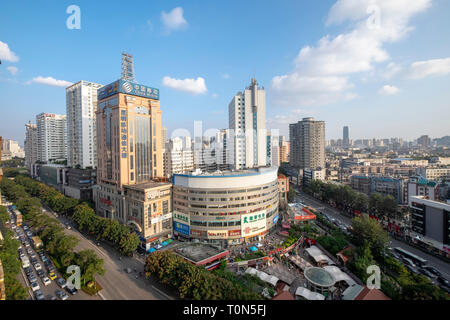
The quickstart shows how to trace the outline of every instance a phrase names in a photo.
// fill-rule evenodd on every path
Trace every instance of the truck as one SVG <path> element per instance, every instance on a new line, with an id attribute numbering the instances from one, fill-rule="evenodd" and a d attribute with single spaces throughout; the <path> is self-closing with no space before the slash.
<path id="1" fill-rule="evenodd" d="M 30 267 L 30 262 L 28 258 L 29 257 L 24 256 L 26 257 L 22 257 L 21 259 L 22 263 L 22 267 L 25 268 Z"/>
<path id="2" fill-rule="evenodd" d="M 16 224 L 16 226 L 21 227 L 23 222 L 22 214 L 17 210 L 15 210 Z"/>
<path id="3" fill-rule="evenodd" d="M 42 240 L 37 236 L 33 236 L 35 237 L 32 237 L 33 247 L 36 249 L 34 250 L 39 250 L 43 245 Z"/>

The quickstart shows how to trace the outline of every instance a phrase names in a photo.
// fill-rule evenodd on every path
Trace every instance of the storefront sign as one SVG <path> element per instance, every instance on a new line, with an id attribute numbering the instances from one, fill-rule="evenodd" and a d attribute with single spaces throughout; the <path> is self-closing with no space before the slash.
<path id="1" fill-rule="evenodd" d="M 229 237 L 240 236 L 241 234 L 241 230 L 230 230 L 228 231 L 228 235 Z"/>
<path id="2" fill-rule="evenodd" d="M 243 215 L 241 215 L 241 234 L 245 237 L 246 237 L 258 234 L 266 230 L 266 213 L 267 212 L 264 211 L 260 212 Z"/>
<path id="3" fill-rule="evenodd" d="M 209 239 L 223 239 L 227 238 L 228 233 L 227 232 L 227 231 L 209 230 L 208 230 L 207 234 Z"/>
<path id="4" fill-rule="evenodd" d="M 202 237 L 206 235 L 206 231 L 200 230 L 191 229 L 190 231 L 191 235 L 191 236 Z"/>
<path id="5" fill-rule="evenodd" d="M 186 213 L 177 212 L 173 212 L 173 215 L 174 221 L 178 221 L 184 223 L 189 224 L 190 218 L 189 220 L 189 215 L 185 214 Z"/>
<path id="6" fill-rule="evenodd" d="M 273 224 L 274 226 L 277 222 L 279 218 L 279 215 L 275 215 L 277 216 L 273 217 Z"/>
<path id="7" fill-rule="evenodd" d="M 151 224 L 154 224 L 159 222 L 164 221 L 171 218 L 172 217 L 172 213 L 167 213 L 169 214 L 161 215 L 151 219 Z"/>
<path id="8" fill-rule="evenodd" d="M 181 234 L 182 234 L 188 237 L 190 236 L 190 229 L 189 225 L 184 224 L 177 222 L 174 221 L 174 230 Z"/>

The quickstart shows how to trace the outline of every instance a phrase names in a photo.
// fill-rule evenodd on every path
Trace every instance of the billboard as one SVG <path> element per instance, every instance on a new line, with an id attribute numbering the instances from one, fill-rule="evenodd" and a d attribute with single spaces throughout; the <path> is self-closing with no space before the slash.
<path id="1" fill-rule="evenodd" d="M 181 234 L 182 234 L 188 237 L 190 236 L 190 229 L 189 225 L 184 224 L 177 222 L 174 221 L 174 230 Z"/>
<path id="2" fill-rule="evenodd" d="M 259 234 L 260 233 L 266 230 L 266 211 L 262 211 L 258 212 L 249 214 L 241 215 L 241 232 L 242 236 L 246 237 Z"/>
<path id="3" fill-rule="evenodd" d="M 157 223 L 161 221 L 164 221 L 168 219 L 172 218 L 172 213 L 167 213 L 169 214 L 161 215 L 160 215 L 156 217 L 151 219 L 151 224 L 153 224 Z"/>
<path id="4" fill-rule="evenodd" d="M 225 229 L 224 231 L 220 230 L 208 230 L 207 233 L 209 239 L 224 239 L 228 237 L 228 233 Z"/>
<path id="5" fill-rule="evenodd" d="M 121 79 L 110 84 L 98 89 L 98 101 L 113 95 L 119 93 L 127 94 L 152 99 L 159 100 L 159 89 L 153 88 L 128 81 Z"/>
<path id="6" fill-rule="evenodd" d="M 173 217 L 174 221 L 175 221 L 190 225 L 189 224 L 190 222 L 189 215 L 181 212 L 176 211 L 174 212 L 173 213 Z"/>

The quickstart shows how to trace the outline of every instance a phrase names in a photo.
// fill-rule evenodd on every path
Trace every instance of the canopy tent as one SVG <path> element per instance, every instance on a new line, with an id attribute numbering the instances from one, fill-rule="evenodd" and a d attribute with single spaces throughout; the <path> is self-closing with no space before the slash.
<path id="1" fill-rule="evenodd" d="M 159 248 L 160 250 L 163 246 L 159 244 L 155 246 L 155 249 L 159 250 Z"/>
<path id="2" fill-rule="evenodd" d="M 169 242 L 165 241 L 163 243 L 162 241 L 162 246 L 165 246 L 169 244 L 167 243 Z"/>
<path id="3" fill-rule="evenodd" d="M 277 277 L 269 275 L 266 273 L 258 270 L 254 268 L 248 268 L 245 272 L 246 274 L 250 274 L 255 276 L 268 283 L 275 287 L 278 284 L 276 283 L 280 280 Z"/>
<path id="4" fill-rule="evenodd" d="M 356 284 L 356 283 L 349 275 L 345 273 L 339 268 L 335 266 L 324 266 L 325 271 L 326 270 L 333 275 L 336 280 L 336 282 L 343 281 L 345 281 L 350 287 Z"/>
<path id="5" fill-rule="evenodd" d="M 152 248 L 148 250 L 148 253 L 152 253 L 156 251 L 156 249 L 154 248 Z"/>
<path id="6" fill-rule="evenodd" d="M 173 242 L 173 239 L 169 239 L 168 238 L 167 243 L 169 243 L 169 244 Z"/>
<path id="7" fill-rule="evenodd" d="M 256 246 L 257 247 L 259 248 L 263 246 L 261 243 L 257 243 Z"/>
<path id="8" fill-rule="evenodd" d="M 308 300 L 325 300 L 325 296 L 319 293 L 313 292 L 306 288 L 302 287 L 298 287 L 295 294 L 297 296 L 301 296 Z"/>
<path id="9" fill-rule="evenodd" d="M 253 252 L 258 251 L 258 248 L 254 246 L 253 246 L 249 248 L 251 249 L 250 250 Z"/>
<path id="10" fill-rule="evenodd" d="M 334 264 L 334 262 L 327 256 L 317 247 L 313 245 L 313 246 L 304 250 L 313 258 L 316 263 L 326 263 L 330 265 Z"/>

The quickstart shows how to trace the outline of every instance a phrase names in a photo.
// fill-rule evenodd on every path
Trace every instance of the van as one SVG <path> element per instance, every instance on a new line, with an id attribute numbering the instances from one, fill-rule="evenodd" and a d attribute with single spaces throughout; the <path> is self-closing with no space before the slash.
<path id="1" fill-rule="evenodd" d="M 30 266 L 30 262 L 28 258 L 26 257 L 22 257 L 24 258 L 21 258 L 22 263 L 22 267 L 25 268 L 31 267 Z"/>

